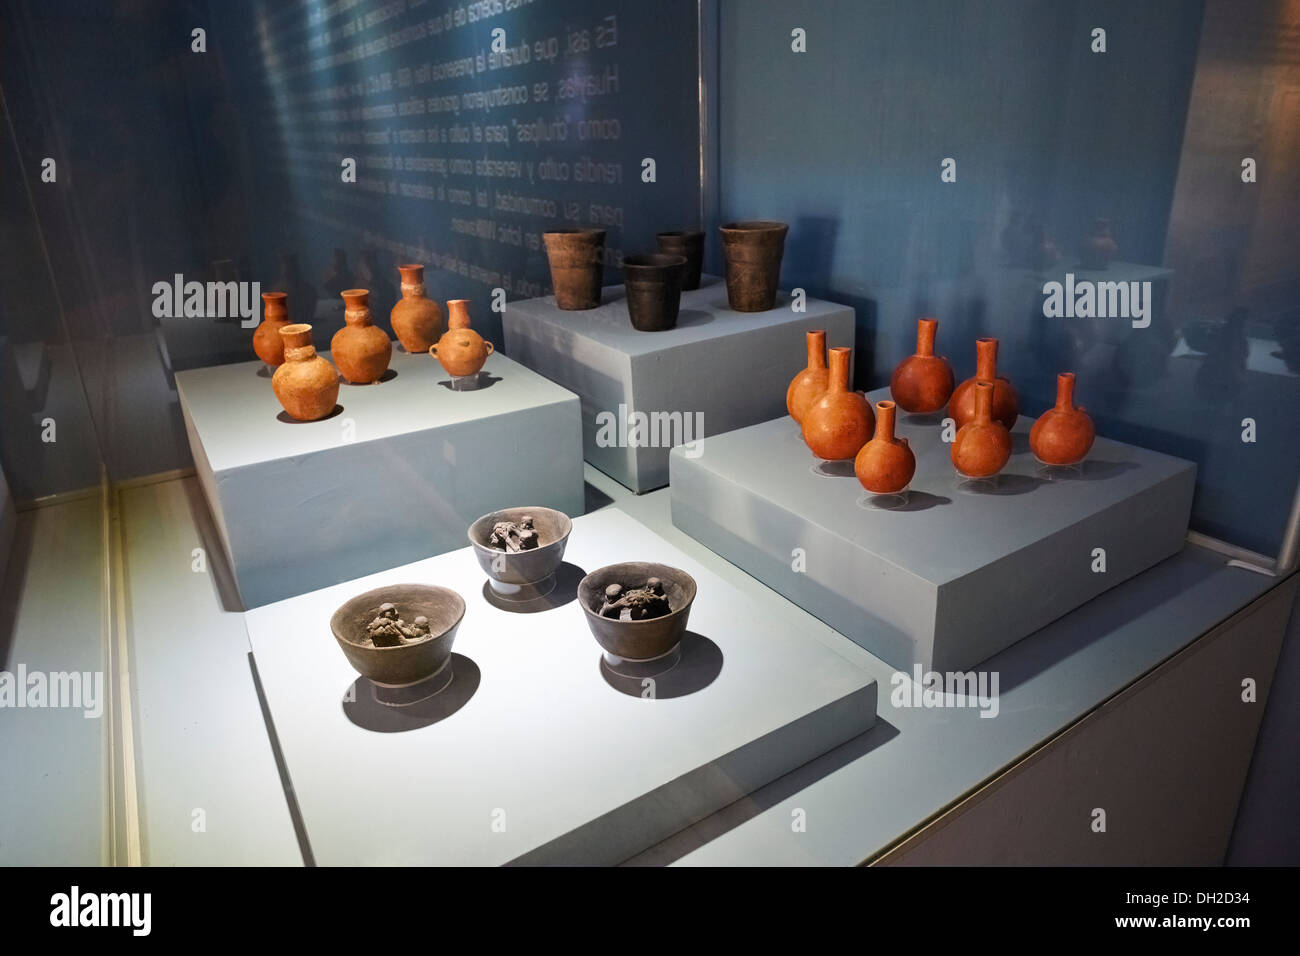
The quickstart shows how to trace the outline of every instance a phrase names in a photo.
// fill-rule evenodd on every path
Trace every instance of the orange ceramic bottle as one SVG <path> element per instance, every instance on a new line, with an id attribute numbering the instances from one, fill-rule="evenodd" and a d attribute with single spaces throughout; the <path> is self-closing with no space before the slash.
<path id="1" fill-rule="evenodd" d="M 350 289 L 340 293 L 345 302 L 345 327 L 336 332 L 331 341 L 331 355 L 343 377 L 350 383 L 363 384 L 378 382 L 387 370 L 392 352 L 392 344 L 386 333 L 372 324 L 368 289 Z"/>
<path id="2" fill-rule="evenodd" d="M 952 394 L 949 404 L 949 413 L 959 429 L 974 416 L 975 382 L 987 382 L 994 386 L 991 416 L 1009 430 L 1013 428 L 1018 417 L 1018 397 L 1008 378 L 997 376 L 998 339 L 994 338 L 981 338 L 976 341 L 977 355 L 977 368 L 976 375 L 960 384 Z"/>
<path id="3" fill-rule="evenodd" d="M 272 384 L 275 395 L 290 416 L 300 421 L 313 421 L 329 415 L 336 407 L 339 388 L 338 373 L 332 364 L 318 355 L 311 341 L 311 326 L 306 324 L 290 324 L 279 331 L 284 343 L 285 361 L 274 374 Z"/>
<path id="4" fill-rule="evenodd" d="M 869 404 L 863 395 L 851 390 L 851 349 L 847 347 L 830 348 L 829 379 L 827 390 L 809 406 L 802 423 L 803 438 L 817 457 L 830 461 L 852 460 L 871 437 L 874 427 L 874 416 Z"/>
<path id="5" fill-rule="evenodd" d="M 826 363 L 826 334 L 824 330 L 814 330 L 806 332 L 807 360 L 807 367 L 796 375 L 789 385 L 787 392 L 787 408 L 790 415 L 797 423 L 801 423 L 809 405 L 825 392 L 828 384 L 829 374 Z"/>
<path id="6" fill-rule="evenodd" d="M 410 354 L 424 354 L 437 342 L 442 329 L 442 312 L 437 302 L 429 298 L 424 283 L 424 266 L 419 264 L 398 265 L 401 281 L 401 299 L 394 305 L 390 315 L 391 325 L 403 347 Z"/>
<path id="7" fill-rule="evenodd" d="M 1062 372 L 1058 377 L 1056 405 L 1037 419 L 1030 432 L 1031 449 L 1040 462 L 1050 465 L 1076 465 L 1085 459 L 1095 439 L 1095 426 L 1083 407 L 1076 407 L 1073 402 L 1075 374 Z"/>
<path id="8" fill-rule="evenodd" d="M 262 294 L 264 305 L 264 319 L 253 333 L 253 346 L 258 357 L 269 366 L 277 367 L 284 362 L 284 343 L 279 331 L 290 323 L 287 306 L 287 295 L 283 292 L 267 292 Z"/>
<path id="9" fill-rule="evenodd" d="M 448 300 L 448 330 L 429 350 L 439 361 L 446 372 L 454 378 L 476 375 L 481 369 L 487 358 L 493 351 L 493 345 L 471 329 L 468 310 L 469 300 Z"/>
<path id="10" fill-rule="evenodd" d="M 876 423 L 874 436 L 861 449 L 855 458 L 855 472 L 861 484 L 867 491 L 877 494 L 897 494 L 905 489 L 914 475 L 916 464 L 914 455 L 906 438 L 895 438 L 896 404 L 891 401 L 876 402 Z"/>
<path id="11" fill-rule="evenodd" d="M 943 409 L 953 391 L 954 375 L 947 360 L 934 354 L 938 320 L 931 318 L 922 318 L 917 320 L 917 348 L 915 354 L 905 359 L 896 367 L 891 378 L 891 395 L 898 406 L 910 413 L 927 414 Z"/>
<path id="12" fill-rule="evenodd" d="M 1006 427 L 991 417 L 994 385 L 981 381 L 973 385 L 975 411 L 972 418 L 958 430 L 951 447 L 951 459 L 958 472 L 967 478 L 986 478 L 997 474 L 1008 462 L 1012 449 L 1012 438 Z"/>

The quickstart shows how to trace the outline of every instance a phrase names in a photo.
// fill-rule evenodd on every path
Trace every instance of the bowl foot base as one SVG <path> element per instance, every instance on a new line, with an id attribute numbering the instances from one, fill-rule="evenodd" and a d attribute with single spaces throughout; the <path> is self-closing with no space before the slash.
<path id="1" fill-rule="evenodd" d="M 439 671 L 421 680 L 402 685 L 384 684 L 374 681 L 370 681 L 372 695 L 375 701 L 386 706 L 399 707 L 406 706 L 424 701 L 446 688 L 453 680 L 453 670 L 448 660 Z"/>
<path id="2" fill-rule="evenodd" d="M 681 647 L 680 642 L 664 654 L 652 659 L 636 660 L 619 657 L 609 652 L 603 652 L 603 659 L 606 666 L 615 674 L 626 677 L 641 678 L 658 676 L 670 670 L 681 661 Z"/>
<path id="3" fill-rule="evenodd" d="M 509 584 L 490 579 L 489 582 L 493 595 L 501 600 L 515 602 L 528 602 L 548 595 L 556 588 L 556 574 L 553 573 L 541 581 L 529 584 L 519 585 Z"/>

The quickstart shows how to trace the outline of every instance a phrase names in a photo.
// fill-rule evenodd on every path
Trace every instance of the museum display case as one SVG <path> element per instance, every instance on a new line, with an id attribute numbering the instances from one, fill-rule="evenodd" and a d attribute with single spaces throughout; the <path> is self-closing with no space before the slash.
<path id="1" fill-rule="evenodd" d="M 22 755 L 0 770 L 0 865 L 707 865 L 1300 863 L 1300 826 L 1280 810 L 1293 800 L 1300 537 L 1300 152 L 1300 3 L 1209 0 L 856 3 L 761 0 L 402 0 L 84 3 L 0 0 L 2 248 L 0 260 L 0 749 Z"/>

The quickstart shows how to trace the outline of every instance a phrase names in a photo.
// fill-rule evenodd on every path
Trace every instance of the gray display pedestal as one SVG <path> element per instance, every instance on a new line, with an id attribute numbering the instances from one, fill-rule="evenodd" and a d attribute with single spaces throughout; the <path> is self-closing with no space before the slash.
<path id="1" fill-rule="evenodd" d="M 784 394 L 792 377 L 806 365 L 805 331 L 825 328 L 830 346 L 853 346 L 855 314 L 851 308 L 809 298 L 804 312 L 793 312 L 789 295 L 780 294 L 775 308 L 765 313 L 738 313 L 729 309 L 725 286 L 719 278 L 706 276 L 700 289 L 683 293 L 677 328 L 662 332 L 640 332 L 631 327 L 622 286 L 605 287 L 599 309 L 561 312 L 551 296 L 508 303 L 503 319 L 505 350 L 511 357 L 578 394 L 582 402 L 584 459 L 638 494 L 668 484 L 670 448 L 767 420 L 785 412 Z M 649 416 L 638 433 L 635 412 Z"/>
<path id="2" fill-rule="evenodd" d="M 501 355 L 490 355 L 474 391 L 452 391 L 450 378 L 430 355 L 409 355 L 395 347 L 388 379 L 376 385 L 341 385 L 336 413 L 318 422 L 298 423 L 287 417 L 275 397 L 264 365 L 254 362 L 177 372 L 176 381 L 194 462 L 246 607 L 256 606 L 464 545 L 469 522 L 490 510 L 517 505 L 543 505 L 579 515 L 585 507 L 577 397 Z"/>
<path id="3" fill-rule="evenodd" d="M 575 520 L 555 591 L 524 614 L 488 602 L 484 574 L 468 548 L 248 612 L 246 622 L 260 680 L 313 855 L 321 865 L 615 864 L 632 856 L 869 729 L 875 723 L 877 682 L 858 666 L 808 635 L 804 615 L 776 596 L 749 598 L 619 509 L 609 507 Z M 468 606 L 454 643 L 452 684 L 423 704 L 391 708 L 375 702 L 330 635 L 329 617 L 347 598 L 374 588 L 402 582 L 435 582 L 460 593 Z M 611 676 L 574 595 L 582 574 L 624 560 L 653 560 L 684 569 L 699 585 L 679 663 L 649 680 Z"/>
<path id="4" fill-rule="evenodd" d="M 1080 470 L 1054 473 L 1040 466 L 1027 447 L 1032 420 L 1022 416 L 1014 429 L 1015 453 L 1003 473 L 988 483 L 964 481 L 954 472 L 938 421 L 902 415 L 896 433 L 909 439 L 918 464 L 906 503 L 866 494 L 849 467 L 820 464 L 803 443 L 796 424 L 787 417 L 710 439 L 702 458 L 672 455 L 672 517 L 676 526 L 895 667 L 945 670 L 971 667 L 1110 588 L 1178 551 L 1184 544 L 1196 472 L 1191 462 L 1100 438 Z M 869 394 L 873 401 L 889 397 L 887 388 Z"/>

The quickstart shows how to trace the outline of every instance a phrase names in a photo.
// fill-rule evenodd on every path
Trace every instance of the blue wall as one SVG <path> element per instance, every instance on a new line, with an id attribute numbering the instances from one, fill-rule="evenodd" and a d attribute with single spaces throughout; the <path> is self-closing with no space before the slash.
<path id="1" fill-rule="evenodd" d="M 351 265 L 361 247 L 372 249 L 388 281 L 397 282 L 397 262 L 425 262 L 430 297 L 475 299 L 475 326 L 501 346 L 499 317 L 488 311 L 488 295 L 508 278 L 508 298 L 527 298 L 551 291 L 545 248 L 499 241 L 506 227 L 519 226 L 524 240 L 547 229 L 576 226 L 605 228 L 610 253 L 654 251 L 656 231 L 697 227 L 700 216 L 697 10 L 695 0 L 601 0 L 528 0 L 474 22 L 428 28 L 444 12 L 471 6 L 440 0 L 408 5 L 370 27 L 361 26 L 390 11 L 381 0 L 367 0 L 318 20 L 322 9 L 313 4 L 286 5 L 253 1 L 233 25 L 241 42 L 227 45 L 235 101 L 253 146 L 253 161 L 261 173 L 249 179 L 255 261 L 269 262 L 279 250 L 295 250 L 315 283 L 335 246 L 348 250 Z M 360 168 L 357 185 L 340 182 L 341 158 L 367 156 L 396 164 L 424 158 L 519 161 L 533 164 L 533 173 L 519 179 Z M 503 87 L 526 90 L 526 104 L 359 119 L 321 118 L 321 109 L 344 111 L 424 102 L 427 98 L 491 92 Z M 498 27 L 509 51 L 529 51 L 527 62 L 439 79 L 419 81 L 418 69 L 487 55 Z M 396 131 L 455 127 L 504 129 L 510 141 L 348 143 L 346 137 L 383 137 Z M 369 189 L 374 184 L 485 190 L 487 206 L 463 206 Z M 551 215 L 501 212 L 496 203 L 497 193 L 554 203 Z M 622 174 L 619 183 L 578 181 L 586 159 Z M 351 60 L 358 43 L 379 41 L 394 37 L 391 50 Z M 612 76 L 617 82 L 577 96 L 571 81 Z M 394 86 L 337 98 L 346 84 L 374 85 L 391 79 Z M 467 232 L 464 223 L 492 220 L 497 234 L 484 237 Z M 546 162 L 567 167 L 567 178 L 542 181 Z M 547 126 L 557 120 L 567 123 L 567 139 L 547 139 Z M 541 142 L 523 140 L 519 130 L 543 123 Z M 642 180 L 642 161 L 655 160 L 655 182 Z M 616 255 L 612 255 L 605 283 L 619 282 Z M 411 29 L 430 31 L 412 43 L 396 40 Z M 584 121 L 598 121 L 598 138 L 581 132 Z M 340 35 L 349 22 L 360 27 L 354 35 Z M 483 268 L 481 274 L 462 271 L 465 264 Z"/>
<path id="2" fill-rule="evenodd" d="M 1025 412 L 1036 415 L 1052 402 L 1057 371 L 1077 372 L 1079 400 L 1095 415 L 1101 434 L 1197 460 L 1201 482 L 1193 525 L 1270 554 L 1275 552 L 1299 466 L 1293 447 L 1275 437 L 1295 426 L 1295 375 L 1220 375 L 1210 361 L 1174 358 L 1183 324 L 1208 316 L 1159 308 L 1151 328 L 1135 330 L 1127 321 L 1044 318 L 1042 283 L 1078 266 L 1078 243 L 1095 217 L 1109 217 L 1132 276 L 1152 277 L 1159 306 L 1180 276 L 1161 278 L 1205 7 L 1187 0 L 1144 1 L 1022 0 L 958 3 L 941 0 L 720 0 L 718 35 L 718 218 L 775 218 L 791 223 L 782 283 L 857 308 L 857 387 L 886 385 L 894 364 L 913 351 L 917 316 L 940 318 L 939 345 L 962 379 L 974 372 L 974 338 L 989 334 L 1001 338 L 1001 371 L 1017 383 Z M 1054 269 L 1028 268 L 1007 252 L 1007 226 L 1020 219 L 1040 220 L 1063 254 Z M 1239 421 L 1247 414 L 1267 422 L 1272 444 L 1242 446 Z M 1241 494 L 1243 464 L 1265 487 L 1251 501 Z M 1107 52 L 1090 51 L 1093 27 L 1107 30 Z M 941 182 L 941 160 L 956 159 L 957 182 Z M 791 30 L 806 30 L 807 53 L 792 52 Z"/>

